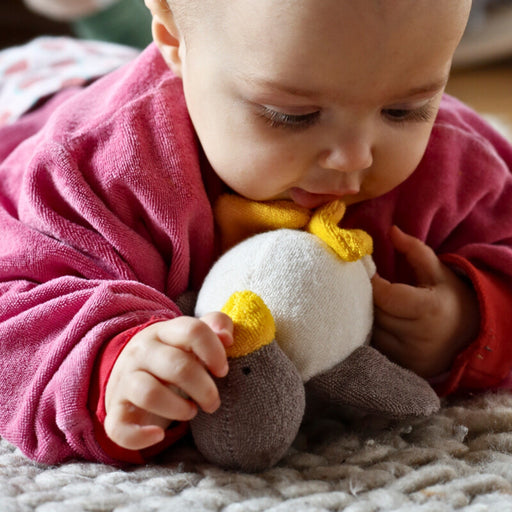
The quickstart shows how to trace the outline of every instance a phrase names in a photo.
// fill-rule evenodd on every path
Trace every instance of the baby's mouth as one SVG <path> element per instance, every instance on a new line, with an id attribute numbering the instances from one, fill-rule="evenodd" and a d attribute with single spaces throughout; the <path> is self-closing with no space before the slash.
<path id="1" fill-rule="evenodd" d="M 297 187 L 293 187 L 289 192 L 292 201 L 299 206 L 309 209 L 314 209 L 322 205 L 332 201 L 344 198 L 345 196 L 349 196 L 357 194 L 358 190 L 346 190 L 334 193 L 313 193 Z"/>

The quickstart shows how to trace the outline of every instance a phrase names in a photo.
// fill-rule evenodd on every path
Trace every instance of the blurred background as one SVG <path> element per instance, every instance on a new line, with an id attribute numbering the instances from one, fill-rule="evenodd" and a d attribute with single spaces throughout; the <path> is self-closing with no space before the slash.
<path id="1" fill-rule="evenodd" d="M 455 57 L 453 69 L 447 91 L 464 101 L 483 114 L 505 131 L 507 136 L 512 140 L 512 0 L 473 0 L 472 12 L 467 30 Z"/>
<path id="2" fill-rule="evenodd" d="M 21 44 L 41 35 L 71 35 L 84 38 L 105 40 L 142 48 L 150 42 L 150 18 L 142 0 L 0 0 L 0 48 Z M 512 126 L 512 0 L 474 0 L 469 26 L 455 58 L 453 71 L 447 90 L 467 103 L 480 112 L 505 125 Z"/>
<path id="3" fill-rule="evenodd" d="M 151 41 L 151 19 L 143 0 L 0 0 L 0 48 L 21 44 L 41 35 L 71 35 L 82 38 L 103 40 L 143 48 Z"/>
<path id="4" fill-rule="evenodd" d="M 1 0 L 0 5 L 0 48 L 21 44 L 41 34 L 69 35 L 72 31 L 66 22 L 59 23 L 31 12 L 24 4 L 22 0 Z"/>

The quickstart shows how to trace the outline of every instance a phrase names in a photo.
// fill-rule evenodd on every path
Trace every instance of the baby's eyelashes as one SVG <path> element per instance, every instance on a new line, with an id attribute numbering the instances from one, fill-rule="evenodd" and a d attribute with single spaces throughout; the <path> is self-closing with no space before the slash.
<path id="1" fill-rule="evenodd" d="M 258 114 L 267 124 L 269 126 L 273 128 L 286 128 L 296 130 L 303 130 L 315 124 L 319 120 L 321 113 L 319 110 L 303 114 L 294 114 L 282 111 L 276 110 L 270 107 L 262 105 Z"/>

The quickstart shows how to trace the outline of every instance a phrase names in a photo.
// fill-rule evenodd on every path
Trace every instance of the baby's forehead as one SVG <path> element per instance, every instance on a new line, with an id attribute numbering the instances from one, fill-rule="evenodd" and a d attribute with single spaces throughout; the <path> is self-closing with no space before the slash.
<path id="1" fill-rule="evenodd" d="M 169 0 L 171 6 L 182 14 L 185 26 L 191 27 L 189 40 L 185 37 L 190 56 L 197 47 L 201 64 L 218 63 L 225 73 L 249 74 L 264 70 L 267 77 L 278 80 L 281 75 L 292 86 L 303 85 L 304 72 L 323 77 L 321 87 L 339 91 L 339 78 L 343 77 L 349 92 L 373 76 L 397 73 L 409 76 L 421 68 L 435 75 L 435 80 L 440 81 L 464 29 L 471 1 L 443 2 L 436 0 L 357 0 L 257 0 Z M 415 77 L 409 88 L 426 86 L 424 77 Z M 223 62 L 218 61 L 221 53 Z M 395 83 L 388 88 L 395 89 Z"/>
<path id="2" fill-rule="evenodd" d="M 386 65 L 390 71 L 410 74 L 419 67 L 431 69 L 439 66 L 431 64 L 441 55 L 442 65 L 449 60 L 464 28 L 462 12 L 460 24 L 438 19 L 440 15 L 454 10 L 446 7 L 427 9 L 432 3 L 452 4 L 430 0 L 399 0 L 388 2 L 380 10 L 377 0 L 360 0 L 356 3 L 346 0 L 294 0 L 299 5 L 304 7 L 306 14 L 296 11 L 288 12 L 272 0 L 260 0 L 258 9 L 251 8 L 250 16 L 242 10 L 228 19 L 232 23 L 222 26 L 223 31 L 218 36 L 224 43 L 225 58 L 237 63 L 233 71 L 245 74 L 264 75 L 279 82 L 283 76 L 292 88 L 317 82 L 337 90 L 340 78 L 349 85 L 351 76 L 354 84 L 360 84 L 363 71 L 367 77 L 376 76 Z M 407 87 L 424 87 L 428 85 L 421 76 Z M 415 15 L 429 10 L 435 13 L 429 17 Z M 401 7 L 412 3 L 421 6 L 407 10 Z M 374 12 L 366 11 L 361 5 L 370 5 Z M 437 73 L 433 80 L 441 80 L 443 72 Z M 250 0 L 239 0 L 238 9 Z M 278 16 L 271 17 L 269 12 L 277 12 Z M 385 16 L 379 16 L 383 9 L 387 11 Z M 331 84 L 323 84 L 332 77 Z M 436 34 L 436 38 L 431 39 L 432 32 Z M 424 44 L 427 37 L 430 43 Z"/>
<path id="3" fill-rule="evenodd" d="M 458 0 L 454 2 L 440 2 L 436 0 L 359 0 L 286 0 L 199 0 L 168 0 L 169 5 L 181 17 L 199 25 L 204 21 L 212 21 L 212 27 L 219 30 L 240 29 L 245 37 L 251 37 L 253 26 L 258 26 L 258 37 L 273 39 L 283 30 L 295 30 L 301 32 L 305 45 L 311 36 L 318 37 L 329 37 L 329 27 L 346 30 L 357 26 L 365 29 L 357 35 L 363 41 L 368 33 L 380 32 L 384 35 L 389 28 L 412 25 L 419 31 L 432 29 L 432 22 L 458 30 L 457 18 L 464 26 L 469 14 L 472 0 Z"/>

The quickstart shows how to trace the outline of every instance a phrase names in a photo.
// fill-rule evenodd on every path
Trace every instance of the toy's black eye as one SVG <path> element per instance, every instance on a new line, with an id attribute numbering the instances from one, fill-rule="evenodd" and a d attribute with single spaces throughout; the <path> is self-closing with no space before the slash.
<path id="1" fill-rule="evenodd" d="M 242 373 L 245 375 L 247 375 L 251 373 L 251 368 L 249 367 L 246 367 L 242 368 Z"/>

